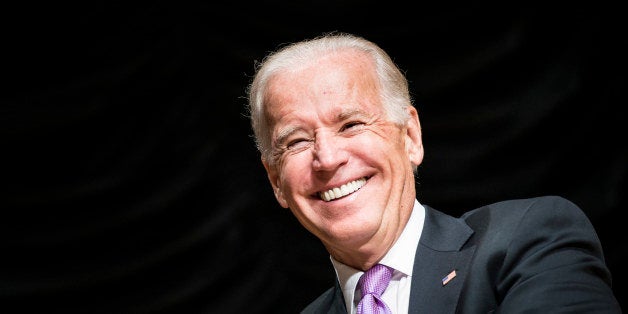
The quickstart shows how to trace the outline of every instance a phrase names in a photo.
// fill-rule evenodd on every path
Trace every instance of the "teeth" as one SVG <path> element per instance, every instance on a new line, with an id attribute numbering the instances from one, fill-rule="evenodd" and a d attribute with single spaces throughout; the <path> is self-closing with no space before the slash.
<path id="1" fill-rule="evenodd" d="M 321 192 L 320 191 L 319 196 L 325 201 L 329 201 L 345 196 L 354 192 L 358 190 L 365 184 L 366 180 L 365 177 L 357 180 L 347 183 L 339 187 L 336 187 L 327 191 Z"/>

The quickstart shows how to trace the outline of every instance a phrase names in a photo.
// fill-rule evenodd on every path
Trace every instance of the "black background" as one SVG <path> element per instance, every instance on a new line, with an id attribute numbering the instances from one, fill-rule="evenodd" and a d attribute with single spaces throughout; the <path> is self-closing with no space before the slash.
<path id="1" fill-rule="evenodd" d="M 426 157 L 419 169 L 418 200 L 452 215 L 495 201 L 552 194 L 564 196 L 581 207 L 596 227 L 613 277 L 615 295 L 626 308 L 626 238 L 621 213 L 626 207 L 627 152 L 625 138 L 626 32 L 618 7 L 576 5 L 442 6 L 361 1 L 277 2 L 183 2 L 57 4 L 6 6 L 1 10 L 2 135 L 2 196 L 0 223 L 0 313 L 296 313 L 333 283 L 333 269 L 321 244 L 276 204 L 255 150 L 245 110 L 245 89 L 253 73 L 254 62 L 283 44 L 332 31 L 352 32 L 380 44 L 406 73 L 422 124 Z"/>

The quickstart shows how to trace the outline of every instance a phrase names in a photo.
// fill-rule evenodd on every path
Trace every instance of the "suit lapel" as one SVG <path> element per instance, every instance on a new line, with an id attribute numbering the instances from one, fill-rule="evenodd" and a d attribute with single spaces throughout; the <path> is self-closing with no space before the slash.
<path id="1" fill-rule="evenodd" d="M 330 309 L 328 313 L 331 314 L 346 314 L 347 312 L 343 294 L 339 283 L 337 279 L 336 281 L 334 294 L 334 298 Z"/>
<path id="2" fill-rule="evenodd" d="M 447 215 L 426 206 L 426 213 L 424 227 L 416 254 L 412 279 L 409 312 L 434 313 L 454 313 L 462 286 L 468 271 L 475 247 L 463 247 L 473 232 L 463 221 Z M 455 276 L 443 285 L 443 279 L 455 270 Z"/>

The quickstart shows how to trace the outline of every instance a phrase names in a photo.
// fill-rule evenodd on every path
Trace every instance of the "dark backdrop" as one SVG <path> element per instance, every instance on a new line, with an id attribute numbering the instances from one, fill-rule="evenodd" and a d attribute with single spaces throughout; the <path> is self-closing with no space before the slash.
<path id="1" fill-rule="evenodd" d="M 290 213 L 276 204 L 251 139 L 245 111 L 245 89 L 253 72 L 253 63 L 281 44 L 331 31 L 349 31 L 379 43 L 407 74 L 423 128 L 426 159 L 419 169 L 418 198 L 423 203 L 453 215 L 493 201 L 551 194 L 564 196 L 581 206 L 596 227 L 614 278 L 614 292 L 626 308 L 626 239 L 620 214 L 626 207 L 627 152 L 625 138 L 626 35 L 618 8 L 599 5 L 539 6 L 464 6 L 435 7 L 356 1 L 338 2 L 190 3 L 30 5 L 2 9 L 1 29 L 2 115 L 2 176 L 0 228 L 0 313 L 295 313 L 334 282 L 333 270 L 323 246 L 297 223 Z"/>

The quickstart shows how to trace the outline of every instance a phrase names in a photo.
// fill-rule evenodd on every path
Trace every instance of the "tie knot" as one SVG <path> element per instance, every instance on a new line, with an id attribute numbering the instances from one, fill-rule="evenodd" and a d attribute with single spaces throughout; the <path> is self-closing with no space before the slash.
<path id="1" fill-rule="evenodd" d="M 364 273 L 360 279 L 359 283 L 363 298 L 368 294 L 374 294 L 378 296 L 382 296 L 381 295 L 387 287 L 392 277 L 393 271 L 392 269 L 384 265 L 380 264 L 376 264 L 371 268 Z"/>

